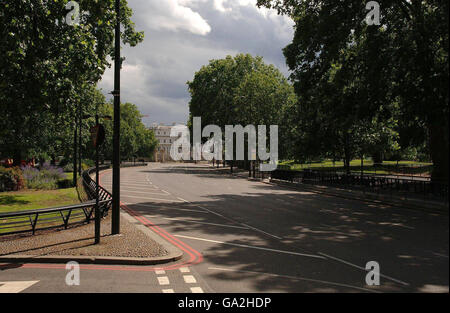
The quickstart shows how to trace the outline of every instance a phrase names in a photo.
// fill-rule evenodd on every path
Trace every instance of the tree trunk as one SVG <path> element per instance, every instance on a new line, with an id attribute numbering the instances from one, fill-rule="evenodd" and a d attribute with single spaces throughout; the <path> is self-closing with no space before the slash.
<path id="1" fill-rule="evenodd" d="M 13 166 L 19 166 L 21 165 L 22 157 L 22 151 L 19 149 L 15 149 L 13 157 Z"/>
<path id="2" fill-rule="evenodd" d="M 350 151 L 348 134 L 345 135 L 344 144 L 344 166 L 346 174 L 350 174 L 350 164 L 351 160 Z"/>
<path id="3" fill-rule="evenodd" d="M 437 123 L 433 123 L 428 126 L 430 139 L 430 146 L 431 158 L 433 162 L 432 180 L 437 182 L 440 181 L 449 181 L 449 166 L 449 139 L 448 134 L 449 130 L 448 125 L 448 120 L 441 124 Z"/>
<path id="4" fill-rule="evenodd" d="M 77 166 L 78 162 L 77 161 L 77 128 L 75 123 L 74 134 L 73 153 L 73 185 L 76 186 L 77 184 L 77 173 L 78 175 Z"/>
<path id="5" fill-rule="evenodd" d="M 361 176 L 365 175 L 364 174 L 364 157 L 365 156 L 361 155 Z"/>

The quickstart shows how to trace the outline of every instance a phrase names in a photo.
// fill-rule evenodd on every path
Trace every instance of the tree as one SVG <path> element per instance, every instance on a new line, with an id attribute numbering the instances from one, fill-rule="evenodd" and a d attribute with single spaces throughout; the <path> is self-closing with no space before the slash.
<path id="1" fill-rule="evenodd" d="M 53 116 L 63 116 L 66 121 L 74 118 L 73 112 L 80 98 L 80 94 L 87 84 L 95 84 L 101 77 L 105 69 L 109 65 L 107 57 L 113 56 L 114 31 L 115 21 L 114 0 L 93 1 L 87 0 L 77 1 L 80 5 L 80 25 L 69 25 L 63 22 L 68 12 L 65 7 L 67 0 L 42 1 L 20 0 L 5 0 L 0 11 L 0 37 L 2 41 L 0 48 L 0 110 L 3 115 L 0 124 L 2 131 L 0 147 L 3 154 L 13 156 L 16 164 L 31 150 L 46 145 L 41 139 L 48 137 L 41 132 L 46 132 Z M 131 17 L 132 13 L 124 0 L 120 2 L 122 9 L 121 22 L 123 26 L 121 37 L 124 43 L 133 46 L 143 40 L 143 33 L 135 32 Z"/>
<path id="2" fill-rule="evenodd" d="M 448 85 L 449 81 L 448 54 L 448 21 L 449 3 L 435 0 L 420 1 L 392 0 L 380 1 L 381 11 L 381 26 L 368 26 L 365 22 L 365 16 L 368 12 L 365 8 L 365 1 L 347 0 L 337 2 L 332 0 L 307 0 L 303 1 L 283 0 L 258 0 L 258 5 L 277 9 L 279 13 L 291 16 L 295 22 L 295 34 L 292 42 L 284 50 L 287 63 L 292 72 L 291 77 L 301 104 L 314 102 L 316 95 L 324 85 L 320 82 L 329 75 L 330 69 L 337 64 L 350 65 L 350 76 L 346 75 L 347 86 L 357 90 L 364 104 L 359 103 L 360 112 L 377 113 L 386 123 L 400 118 L 398 125 L 404 125 L 411 121 L 426 128 L 434 168 L 432 178 L 436 180 L 448 179 Z M 354 57 L 340 63 L 341 54 Z M 401 135 L 411 137 L 412 133 L 402 132 Z M 400 114 L 391 110 L 392 106 L 399 109 Z M 367 115 L 367 121 L 373 120 Z"/>
<path id="3" fill-rule="evenodd" d="M 136 157 L 151 157 L 157 147 L 158 143 L 154 135 L 153 131 L 149 130 L 142 122 L 142 116 L 135 104 L 127 103 L 123 103 L 121 106 L 121 130 L 120 139 L 121 155 L 122 159 L 132 159 Z M 101 148 L 101 153 L 104 158 L 108 159 L 112 159 L 113 122 L 105 120 L 103 123 L 105 127 L 105 143 Z M 99 111 L 101 115 L 112 115 L 113 111 L 113 105 L 110 103 L 105 103 L 100 107 Z"/>
<path id="4" fill-rule="evenodd" d="M 261 57 L 254 57 L 248 54 L 239 54 L 234 57 L 228 56 L 224 59 L 211 60 L 208 65 L 202 67 L 195 75 L 193 80 L 187 83 L 191 97 L 189 105 L 190 113 L 188 125 L 192 127 L 192 118 L 198 116 L 202 118 L 202 124 L 212 124 L 217 125 L 222 128 L 223 135 L 226 125 L 280 125 L 281 112 L 286 112 L 285 107 L 292 106 L 296 99 L 293 89 L 281 72 L 272 65 L 266 65 Z"/>

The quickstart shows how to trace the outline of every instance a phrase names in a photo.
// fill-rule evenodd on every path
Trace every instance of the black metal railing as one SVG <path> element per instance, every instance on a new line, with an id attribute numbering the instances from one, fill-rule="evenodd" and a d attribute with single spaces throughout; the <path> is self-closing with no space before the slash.
<path id="1" fill-rule="evenodd" d="M 66 230 L 69 225 L 89 223 L 94 219 L 95 208 L 96 204 L 94 200 L 96 195 L 96 183 L 91 177 L 92 172 L 96 169 L 92 168 L 82 173 L 81 181 L 86 197 L 85 201 L 79 204 L 73 205 L 15 212 L 4 213 L 0 213 L 0 236 L 8 234 L 28 232 L 35 234 L 36 230 L 41 229 L 59 228 L 63 226 Z M 102 218 L 106 216 L 112 204 L 112 196 L 104 187 L 99 186 L 99 207 Z M 101 169 L 109 168 L 109 166 L 102 166 Z"/>
<path id="2" fill-rule="evenodd" d="M 294 171 L 278 169 L 271 173 L 271 179 L 286 181 L 293 183 L 298 183 L 318 185 L 336 186 L 359 190 L 361 191 L 403 196 L 414 198 L 441 201 L 448 201 L 448 196 L 449 188 L 448 181 L 434 181 L 424 178 L 411 178 L 386 175 L 359 174 L 353 173 L 348 174 L 344 173 L 305 170 L 301 171 Z"/>
<path id="3" fill-rule="evenodd" d="M 87 170 L 82 173 L 82 181 L 84 189 L 87 195 L 87 200 L 95 199 L 96 195 L 96 183 L 94 179 L 92 179 L 91 175 L 96 172 L 95 171 L 95 167 Z M 110 192 L 109 192 L 100 185 L 99 188 L 99 197 L 100 201 L 107 200 L 107 199 L 111 200 L 112 196 Z M 99 166 L 99 171 L 103 170 L 108 169 L 111 167 L 108 165 L 103 165 Z"/>

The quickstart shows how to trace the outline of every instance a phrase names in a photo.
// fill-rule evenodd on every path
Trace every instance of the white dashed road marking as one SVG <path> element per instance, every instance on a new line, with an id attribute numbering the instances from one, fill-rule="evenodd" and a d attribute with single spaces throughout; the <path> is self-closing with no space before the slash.
<path id="1" fill-rule="evenodd" d="M 184 275 L 183 277 L 185 282 L 188 284 L 192 284 L 197 283 L 197 282 L 194 276 L 190 275 Z"/>
<path id="2" fill-rule="evenodd" d="M 140 199 L 153 200 L 162 201 L 166 201 L 174 203 L 180 203 L 181 201 L 174 200 L 170 199 L 151 198 L 152 197 L 143 197 L 131 196 L 121 195 L 122 198 L 133 198 Z"/>
<path id="3" fill-rule="evenodd" d="M 183 267 L 179 269 L 181 273 L 189 273 L 190 271 L 190 269 L 186 267 Z"/>
<path id="4" fill-rule="evenodd" d="M 247 245 L 230 243 L 226 242 L 219 241 L 207 239 L 180 235 L 173 235 L 176 237 L 194 240 L 196 240 L 214 243 L 228 245 L 240 247 L 244 248 L 248 248 L 262 250 L 274 252 L 279 253 L 295 255 L 314 258 L 322 259 L 326 259 L 326 257 L 321 256 L 317 255 L 307 254 L 289 251 L 280 250 L 274 249 L 255 246 L 251 246 Z"/>
<path id="5" fill-rule="evenodd" d="M 283 239 L 281 237 L 274 235 L 254 227 L 246 224 L 237 222 L 221 214 L 211 210 L 202 206 L 196 205 L 198 207 L 210 213 L 225 219 L 233 223 L 237 223 L 247 228 L 247 229 L 251 229 L 277 239 L 279 240 Z M 188 203 L 192 204 L 191 202 L 180 197 L 177 197 L 177 199 L 186 203 Z"/>
<path id="6" fill-rule="evenodd" d="M 330 285 L 343 287 L 375 293 L 380 293 L 380 292 L 372 289 L 364 288 L 356 286 L 345 284 L 321 280 L 299 277 L 284 275 L 279 275 L 277 274 L 260 272 L 250 271 L 237 270 L 229 268 L 222 268 L 210 267 L 207 269 L 211 270 L 222 271 L 234 272 L 249 273 L 261 275 L 265 275 L 275 277 L 285 278 L 294 280 L 305 281 L 313 282 Z"/>
<path id="7" fill-rule="evenodd" d="M 334 260 L 361 270 L 366 271 L 366 269 L 362 267 L 344 260 L 340 259 L 336 257 L 331 256 L 324 253 L 319 252 L 319 254 Z M 410 286 L 408 285 L 410 284 L 397 279 L 391 277 L 380 273 L 380 276 L 392 281 L 399 283 L 406 286 Z"/>
<path id="8" fill-rule="evenodd" d="M 232 228 L 245 229 L 249 229 L 249 228 L 241 226 L 230 225 L 213 223 L 203 222 L 192 220 L 177 218 L 163 218 L 161 219 L 170 220 L 174 220 L 178 221 L 194 223 L 201 224 L 210 225 L 215 226 Z"/>
<path id="9" fill-rule="evenodd" d="M 174 290 L 172 289 L 163 289 L 162 292 L 165 293 L 174 293 Z"/>
<path id="10" fill-rule="evenodd" d="M 19 293 L 24 290 L 39 282 L 40 281 L 13 281 L 11 282 L 0 282 L 0 293 Z"/>
<path id="11" fill-rule="evenodd" d="M 192 293 L 203 293 L 203 291 L 201 287 L 192 287 L 190 288 Z"/>
<path id="12" fill-rule="evenodd" d="M 170 284 L 169 279 L 167 276 L 162 276 L 164 277 L 157 277 L 158 281 L 160 285 L 168 285 Z"/>
<path id="13" fill-rule="evenodd" d="M 140 191 L 124 190 L 122 188 L 121 192 L 131 193 L 146 194 L 151 194 L 164 196 L 168 194 L 166 194 L 162 193 L 156 190 L 150 191 Z M 155 191 L 157 192 L 154 192 Z"/>

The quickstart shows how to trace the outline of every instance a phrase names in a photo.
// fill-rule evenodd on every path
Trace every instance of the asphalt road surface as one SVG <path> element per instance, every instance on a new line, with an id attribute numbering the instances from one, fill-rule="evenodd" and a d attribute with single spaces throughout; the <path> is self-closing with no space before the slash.
<path id="1" fill-rule="evenodd" d="M 183 259 L 163 266 L 151 267 L 81 265 L 80 286 L 68 286 L 65 282 L 67 271 L 64 265 L 39 265 L 7 266 L 0 269 L 0 291 L 35 292 L 225 292 L 449 292 L 449 222 L 448 215 L 392 207 L 323 195 L 240 178 L 221 173 L 207 164 L 162 164 L 154 163 L 146 167 L 122 169 L 121 198 L 125 210 L 185 251 Z M 381 274 L 379 286 L 368 286 L 366 264 L 372 261 L 378 262 Z M 102 185 L 111 190 L 111 171 L 102 174 Z"/>

